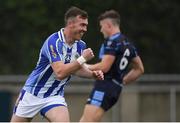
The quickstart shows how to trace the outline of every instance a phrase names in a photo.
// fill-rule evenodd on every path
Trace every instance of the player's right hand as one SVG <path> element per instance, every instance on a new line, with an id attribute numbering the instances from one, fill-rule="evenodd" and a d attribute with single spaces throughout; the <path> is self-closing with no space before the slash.
<path id="1" fill-rule="evenodd" d="M 94 54 L 91 48 L 86 48 L 88 49 L 83 50 L 82 55 L 86 60 L 87 61 L 91 60 L 94 56 Z"/>
<path id="2" fill-rule="evenodd" d="M 100 70 L 95 70 L 97 71 L 92 71 L 93 73 L 93 77 L 98 80 L 104 80 L 104 75 L 102 71 Z"/>

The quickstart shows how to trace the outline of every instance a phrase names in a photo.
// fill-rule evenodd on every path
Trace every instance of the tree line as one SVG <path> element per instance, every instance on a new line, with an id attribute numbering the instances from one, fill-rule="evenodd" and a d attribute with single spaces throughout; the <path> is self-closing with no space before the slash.
<path id="1" fill-rule="evenodd" d="M 121 31 L 126 35 L 134 42 L 138 49 L 139 55 L 141 56 L 144 63 L 146 73 L 180 73 L 180 57 L 178 52 L 180 52 L 180 43 L 178 33 L 179 35 L 180 23 L 179 21 L 180 17 L 180 2 L 177 0 L 170 1 L 158 0 L 150 0 L 146 1 L 142 0 L 135 1 L 121 0 L 109 0 L 105 1 L 99 0 L 93 0 L 89 1 L 81 0 L 32 0 L 21 1 L 17 0 L 0 0 L 0 26 L 1 24 L 0 33 L 0 66 L 1 64 L 0 74 L 28 74 L 35 66 L 38 59 L 39 51 L 43 43 L 50 34 L 57 31 L 64 26 L 64 14 L 70 6 L 76 6 L 87 11 L 89 15 L 89 22 L 88 31 L 83 38 L 86 42 L 88 46 L 94 50 L 96 57 L 91 63 L 98 61 L 98 54 L 100 45 L 103 41 L 103 37 L 100 31 L 97 19 L 99 15 L 106 10 L 113 9 L 119 12 L 121 17 Z"/>

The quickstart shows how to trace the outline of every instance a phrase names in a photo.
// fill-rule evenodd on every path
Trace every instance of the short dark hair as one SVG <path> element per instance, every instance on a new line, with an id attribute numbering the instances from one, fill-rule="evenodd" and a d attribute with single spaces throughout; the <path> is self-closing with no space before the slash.
<path id="1" fill-rule="evenodd" d="M 106 19 L 112 19 L 112 23 L 116 25 L 120 25 L 120 16 L 118 12 L 114 10 L 109 10 L 107 11 L 106 11 L 99 16 L 98 19 L 100 21 Z"/>
<path id="2" fill-rule="evenodd" d="M 80 15 L 80 17 L 84 19 L 88 18 L 88 16 L 87 12 L 79 8 L 72 6 L 74 7 L 70 7 L 65 14 L 64 21 L 65 19 L 65 23 L 66 25 L 69 18 L 73 18 L 79 15 Z"/>

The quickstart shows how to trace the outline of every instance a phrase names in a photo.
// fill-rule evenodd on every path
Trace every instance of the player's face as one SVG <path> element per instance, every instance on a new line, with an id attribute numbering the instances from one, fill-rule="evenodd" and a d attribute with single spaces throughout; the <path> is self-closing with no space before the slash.
<path id="1" fill-rule="evenodd" d="M 109 30 L 108 22 L 106 19 L 102 20 L 100 22 L 100 33 L 101 31 L 104 37 L 105 38 L 109 37 L 109 32 L 108 34 Z"/>
<path id="2" fill-rule="evenodd" d="M 73 35 L 73 39 L 76 40 L 80 40 L 84 34 L 87 30 L 88 23 L 88 19 L 84 19 L 79 16 L 77 16 L 74 21 L 73 24 L 72 28 L 73 32 L 72 31 Z"/>

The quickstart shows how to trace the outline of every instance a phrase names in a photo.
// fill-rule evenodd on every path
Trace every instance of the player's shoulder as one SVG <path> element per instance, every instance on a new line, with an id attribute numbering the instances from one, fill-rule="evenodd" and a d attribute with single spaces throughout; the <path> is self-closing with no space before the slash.
<path id="1" fill-rule="evenodd" d="M 53 33 L 50 35 L 48 37 L 45 41 L 42 47 L 43 50 L 47 50 L 47 47 L 51 46 L 52 48 L 52 46 L 55 47 L 56 47 L 57 41 L 59 41 L 59 37 L 57 32 Z"/>
<path id="2" fill-rule="evenodd" d="M 79 40 L 78 43 L 81 45 L 86 45 L 86 44 L 83 40 Z"/>
<path id="3" fill-rule="evenodd" d="M 134 41 L 127 38 L 127 39 L 122 42 L 124 46 L 130 50 L 132 52 L 136 54 L 137 57 L 138 52 L 137 54 L 137 49 L 134 43 Z"/>
<path id="4" fill-rule="evenodd" d="M 76 40 L 77 46 L 78 47 L 82 48 L 80 49 L 85 49 L 86 47 L 86 43 L 82 40 L 78 40 L 77 42 Z"/>
<path id="5" fill-rule="evenodd" d="M 120 42 L 125 45 L 133 46 L 134 45 L 134 41 L 130 39 L 130 38 L 123 34 L 122 35 L 120 38 Z"/>
<path id="6" fill-rule="evenodd" d="M 60 38 L 59 37 L 58 32 L 54 32 L 56 33 L 53 33 L 50 35 L 49 36 L 45 41 L 44 44 L 44 46 L 50 46 L 51 45 L 55 46 L 58 45 L 56 44 L 60 42 Z"/>
<path id="7" fill-rule="evenodd" d="M 54 33 L 53 33 L 48 37 L 46 41 L 51 42 L 57 41 L 59 38 L 58 33 L 56 32 Z"/>

